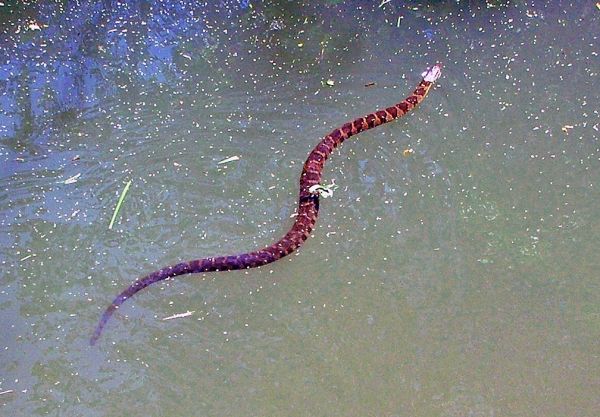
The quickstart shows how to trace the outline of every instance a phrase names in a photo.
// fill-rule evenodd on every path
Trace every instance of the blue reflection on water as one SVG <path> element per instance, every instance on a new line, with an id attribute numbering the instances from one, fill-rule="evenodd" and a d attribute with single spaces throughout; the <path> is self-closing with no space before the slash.
<path id="1" fill-rule="evenodd" d="M 176 55 L 181 47 L 179 39 L 186 39 L 186 47 L 199 51 L 208 44 L 204 19 L 208 7 L 206 3 L 192 0 L 174 2 L 154 1 L 141 1 L 115 2 L 106 0 L 81 2 L 43 2 L 27 7 L 27 17 L 33 15 L 41 30 L 30 29 L 25 23 L 19 27 L 9 25 L 0 36 L 0 128 L 0 143 L 16 151 L 8 139 L 15 138 L 22 132 L 32 143 L 40 143 L 48 133 L 47 128 L 53 118 L 65 112 L 79 112 L 92 108 L 114 93 L 116 86 L 124 84 L 164 83 L 178 79 L 182 75 L 177 65 Z M 249 7 L 250 1 L 241 1 L 210 3 L 211 10 L 231 14 Z"/>

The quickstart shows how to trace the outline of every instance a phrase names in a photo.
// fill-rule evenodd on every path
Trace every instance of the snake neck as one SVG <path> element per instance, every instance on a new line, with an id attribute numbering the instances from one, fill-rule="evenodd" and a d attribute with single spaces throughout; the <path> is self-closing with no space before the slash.
<path id="1" fill-rule="evenodd" d="M 326 161 L 336 148 L 342 144 L 346 139 L 359 133 L 373 128 L 385 123 L 390 122 L 403 116 L 412 110 L 422 102 L 434 83 L 423 79 L 411 95 L 395 105 L 369 114 L 349 122 L 334 130 L 324 137 L 309 155 L 303 167 L 302 173 L 300 177 L 300 202 L 304 199 L 310 198 L 311 194 L 309 190 L 314 185 L 320 184 L 322 177 L 323 168 Z"/>

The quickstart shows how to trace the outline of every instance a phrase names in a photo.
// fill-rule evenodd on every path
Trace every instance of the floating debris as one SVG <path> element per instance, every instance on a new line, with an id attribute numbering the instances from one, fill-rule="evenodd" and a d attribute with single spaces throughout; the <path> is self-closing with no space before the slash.
<path id="1" fill-rule="evenodd" d="M 575 127 L 572 125 L 566 125 L 562 126 L 561 130 L 566 134 L 570 133 L 568 132 Z"/>
<path id="2" fill-rule="evenodd" d="M 79 173 L 69 178 L 64 181 L 64 184 L 71 184 L 76 183 L 78 179 L 81 175 L 81 173 Z"/>
<path id="3" fill-rule="evenodd" d="M 538 16 L 538 15 L 537 11 L 528 9 L 525 13 L 525 15 L 529 18 L 537 18 Z"/>
<path id="4" fill-rule="evenodd" d="M 331 79 L 329 79 L 324 83 L 329 86 L 333 86 L 335 85 L 335 81 Z"/>
<path id="5" fill-rule="evenodd" d="M 187 317 L 192 315 L 196 311 L 187 311 L 184 313 L 180 313 L 170 316 L 166 317 L 162 319 L 164 321 L 174 319 Z"/>
<path id="6" fill-rule="evenodd" d="M 335 180 L 332 180 L 331 184 L 316 184 L 312 186 L 308 189 L 311 194 L 317 194 L 321 197 L 326 198 L 333 196 L 333 191 L 339 187 L 336 183 L 335 185 Z"/>
<path id="7" fill-rule="evenodd" d="M 240 159 L 240 157 L 238 156 L 232 156 L 218 162 L 217 161 L 217 165 L 225 164 L 226 163 L 236 161 Z"/>
<path id="8" fill-rule="evenodd" d="M 402 151 L 402 155 L 403 157 L 407 157 L 413 154 L 414 152 L 414 150 L 412 148 L 408 148 Z"/>
<path id="9" fill-rule="evenodd" d="M 31 21 L 28 25 L 27 27 L 28 29 L 33 31 L 36 30 L 41 30 L 41 29 L 40 25 L 36 22 L 35 21 Z"/>

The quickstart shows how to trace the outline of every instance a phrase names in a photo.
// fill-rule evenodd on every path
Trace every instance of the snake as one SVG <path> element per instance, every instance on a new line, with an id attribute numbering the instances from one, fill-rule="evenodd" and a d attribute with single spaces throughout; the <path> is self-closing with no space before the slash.
<path id="1" fill-rule="evenodd" d="M 261 249 L 236 255 L 209 257 L 182 262 L 162 268 L 135 281 L 122 291 L 104 311 L 90 339 L 90 344 L 94 345 L 100 337 L 104 328 L 115 311 L 127 300 L 146 287 L 169 278 L 189 274 L 248 269 L 262 266 L 276 261 L 294 252 L 307 240 L 314 228 L 318 217 L 320 197 L 328 197 L 332 190 L 331 186 L 322 186 L 321 181 L 324 165 L 329 156 L 347 139 L 359 133 L 397 119 L 407 114 L 422 102 L 435 82 L 441 75 L 441 64 L 436 64 L 422 73 L 422 78 L 412 94 L 393 106 L 374 112 L 344 124 L 325 136 L 310 153 L 305 162 L 300 176 L 298 205 L 294 222 L 288 232 L 280 239 L 274 243 Z"/>

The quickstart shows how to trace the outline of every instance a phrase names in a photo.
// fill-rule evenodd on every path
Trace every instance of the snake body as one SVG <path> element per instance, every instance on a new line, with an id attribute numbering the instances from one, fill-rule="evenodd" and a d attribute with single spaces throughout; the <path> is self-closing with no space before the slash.
<path id="1" fill-rule="evenodd" d="M 135 281 L 118 295 L 103 313 L 90 341 L 92 345 L 96 343 L 108 321 L 117 308 L 139 291 L 157 282 L 173 277 L 186 274 L 236 270 L 258 267 L 278 260 L 290 254 L 300 247 L 310 235 L 316 223 L 319 209 L 319 193 L 315 191 L 320 183 L 325 162 L 335 149 L 351 136 L 404 116 L 423 101 L 433 84 L 441 74 L 441 66 L 438 64 L 424 72 L 422 79 L 412 94 L 397 104 L 356 119 L 341 126 L 324 137 L 312 151 L 304 164 L 299 183 L 299 194 L 297 215 L 291 228 L 280 240 L 260 250 L 229 256 L 210 257 L 183 262 L 163 268 Z"/>

